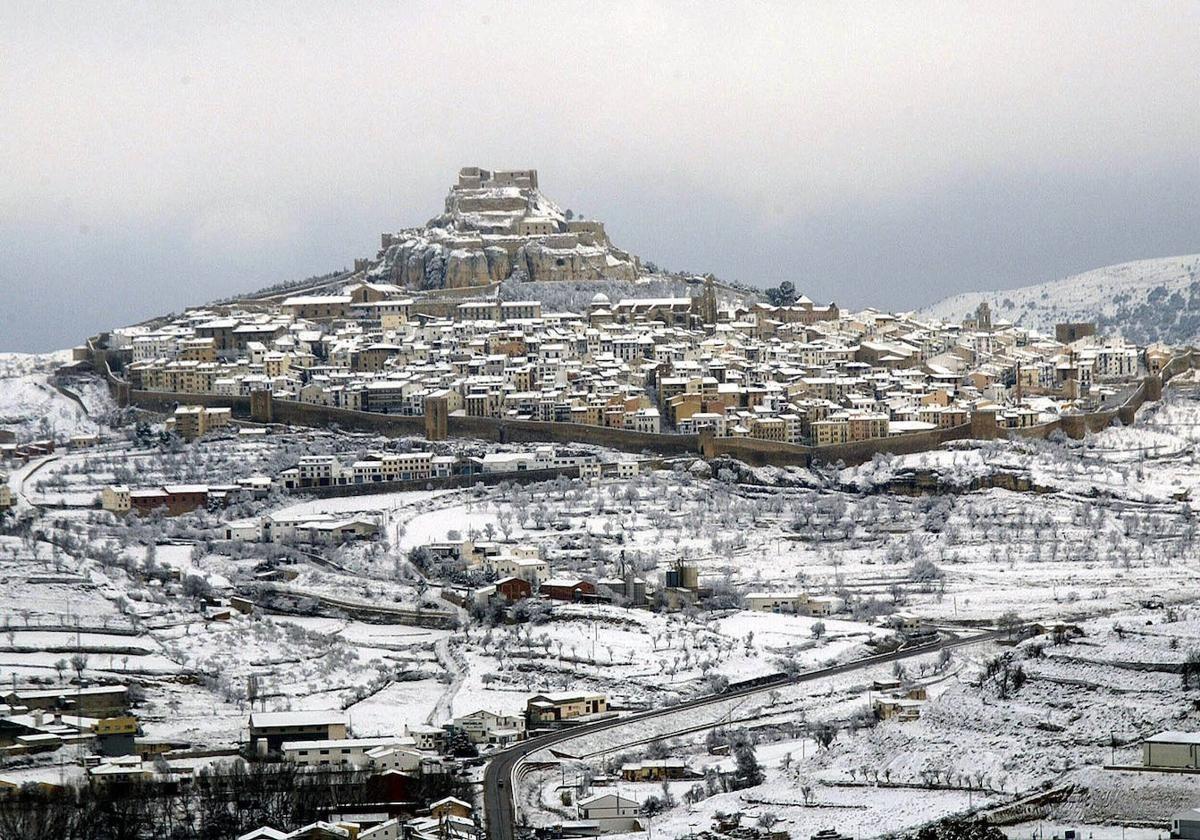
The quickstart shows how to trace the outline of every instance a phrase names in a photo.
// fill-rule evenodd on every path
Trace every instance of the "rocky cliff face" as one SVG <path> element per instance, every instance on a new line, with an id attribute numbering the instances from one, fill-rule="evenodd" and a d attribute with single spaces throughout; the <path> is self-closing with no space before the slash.
<path id="1" fill-rule="evenodd" d="M 600 222 L 574 218 L 540 192 L 536 185 L 536 172 L 497 173 L 471 168 L 465 169 L 446 199 L 445 212 L 429 221 L 426 226 L 383 235 L 381 252 L 367 274 L 411 289 L 455 289 L 485 286 L 511 279 L 534 281 L 633 281 L 641 274 L 638 258 L 613 246 Z"/>

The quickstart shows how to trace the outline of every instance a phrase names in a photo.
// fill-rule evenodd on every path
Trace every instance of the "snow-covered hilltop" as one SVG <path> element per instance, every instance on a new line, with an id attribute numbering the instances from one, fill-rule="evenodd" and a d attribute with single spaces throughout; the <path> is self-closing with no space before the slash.
<path id="1" fill-rule="evenodd" d="M 642 272 L 637 258 L 611 244 L 601 222 L 576 218 L 570 210 L 565 211 L 539 191 L 536 170 L 492 171 L 466 166 L 447 196 L 444 213 L 430 220 L 425 227 L 382 234 L 381 252 L 367 271 L 371 277 L 415 289 L 461 288 L 491 285 L 509 279 L 537 281 L 633 281 Z"/>
<path id="2" fill-rule="evenodd" d="M 1121 332 L 1128 339 L 1140 344 L 1161 341 L 1172 344 L 1188 344 L 1200 339 L 1200 254 L 1134 261 L 1096 269 L 1059 280 L 1010 290 L 958 294 L 920 310 L 920 314 L 948 321 L 960 320 L 986 300 L 991 306 L 994 317 L 1053 334 L 1055 323 L 1095 320 L 1102 332 Z"/>

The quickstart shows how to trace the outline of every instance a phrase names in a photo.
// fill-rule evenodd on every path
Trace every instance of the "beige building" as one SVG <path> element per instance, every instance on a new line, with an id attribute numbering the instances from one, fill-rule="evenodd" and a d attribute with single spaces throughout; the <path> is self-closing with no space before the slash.
<path id="1" fill-rule="evenodd" d="M 509 745 L 523 738 L 525 731 L 525 720 L 521 715 L 498 713 L 487 710 L 479 710 L 453 719 L 454 726 L 462 730 L 473 743 L 480 744 Z"/>
<path id="2" fill-rule="evenodd" d="M 343 740 L 347 738 L 347 717 L 342 711 L 321 711 L 267 712 L 251 714 L 249 718 L 249 741 L 252 750 L 259 754 L 265 754 L 272 751 L 280 751 L 284 743 L 292 743 L 302 741 L 326 741 Z"/>
<path id="3" fill-rule="evenodd" d="M 113 485 L 102 489 L 101 494 L 101 505 L 104 510 L 120 515 L 127 513 L 131 508 L 130 488 L 125 485 Z"/>
<path id="4" fill-rule="evenodd" d="M 228 427 L 232 417 L 231 408 L 212 408 L 196 405 L 184 405 L 177 407 L 168 425 L 173 432 L 185 440 L 193 441 L 216 429 Z"/>
<path id="5" fill-rule="evenodd" d="M 1146 738 L 1142 743 L 1143 767 L 1160 767 L 1180 769 L 1200 769 L 1200 732 L 1165 731 Z"/>
<path id="6" fill-rule="evenodd" d="M 830 597 L 811 597 L 805 592 L 751 592 L 744 597 L 747 609 L 761 612 L 780 613 L 822 617 L 832 615 L 840 605 L 838 599 Z"/>
<path id="7" fill-rule="evenodd" d="M 640 830 L 641 804 L 635 800 L 616 793 L 600 793 L 578 800 L 578 814 L 580 820 L 597 823 L 600 833 L 618 833 Z"/>
<path id="8" fill-rule="evenodd" d="M 527 716 L 530 724 L 552 722 L 601 713 L 607 711 L 606 695 L 600 694 L 555 693 L 535 695 L 527 701 Z"/>

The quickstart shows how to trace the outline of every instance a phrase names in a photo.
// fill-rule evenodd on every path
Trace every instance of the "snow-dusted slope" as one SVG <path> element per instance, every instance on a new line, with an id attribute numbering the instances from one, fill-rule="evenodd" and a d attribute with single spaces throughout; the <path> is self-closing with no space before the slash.
<path id="1" fill-rule="evenodd" d="M 51 383 L 51 376 L 57 367 L 71 360 L 71 354 L 68 350 L 55 353 L 34 355 L 14 353 L 0 353 L 0 428 L 15 432 L 19 441 L 42 437 L 95 433 L 100 429 L 95 417 L 88 412 L 106 412 L 115 407 L 103 386 L 86 386 L 76 391 L 83 405 L 56 389 Z"/>
<path id="2" fill-rule="evenodd" d="M 1096 321 L 1102 330 L 1124 335 L 1127 339 L 1140 343 L 1159 341 L 1178 344 L 1200 341 L 1200 254 L 1134 261 L 1101 268 L 1051 282 L 1009 290 L 958 294 L 921 310 L 919 314 L 955 322 L 972 312 L 985 299 L 992 307 L 993 319 L 1004 319 L 1053 334 L 1055 323 L 1074 321 Z"/>

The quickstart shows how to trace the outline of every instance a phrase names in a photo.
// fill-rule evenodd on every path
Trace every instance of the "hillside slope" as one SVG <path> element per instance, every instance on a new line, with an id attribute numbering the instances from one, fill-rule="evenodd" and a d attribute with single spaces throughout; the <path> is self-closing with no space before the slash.
<path id="1" fill-rule="evenodd" d="M 1008 290 L 958 294 L 919 310 L 919 314 L 947 321 L 959 321 L 985 300 L 991 305 L 994 319 L 1003 319 L 1052 334 L 1055 323 L 1071 321 L 1096 321 L 1101 330 L 1120 334 L 1137 343 L 1165 342 L 1180 345 L 1200 341 L 1200 254 L 1141 260 L 1104 267 L 1050 282 Z"/>
<path id="2" fill-rule="evenodd" d="M 20 442 L 51 436 L 65 437 L 76 434 L 97 433 L 102 416 L 116 408 L 106 389 L 98 380 L 93 384 L 77 383 L 71 392 L 78 400 L 56 389 L 52 382 L 53 372 L 58 366 L 71 360 L 71 352 L 67 350 L 51 354 L 0 353 L 0 429 L 14 432 Z"/>

